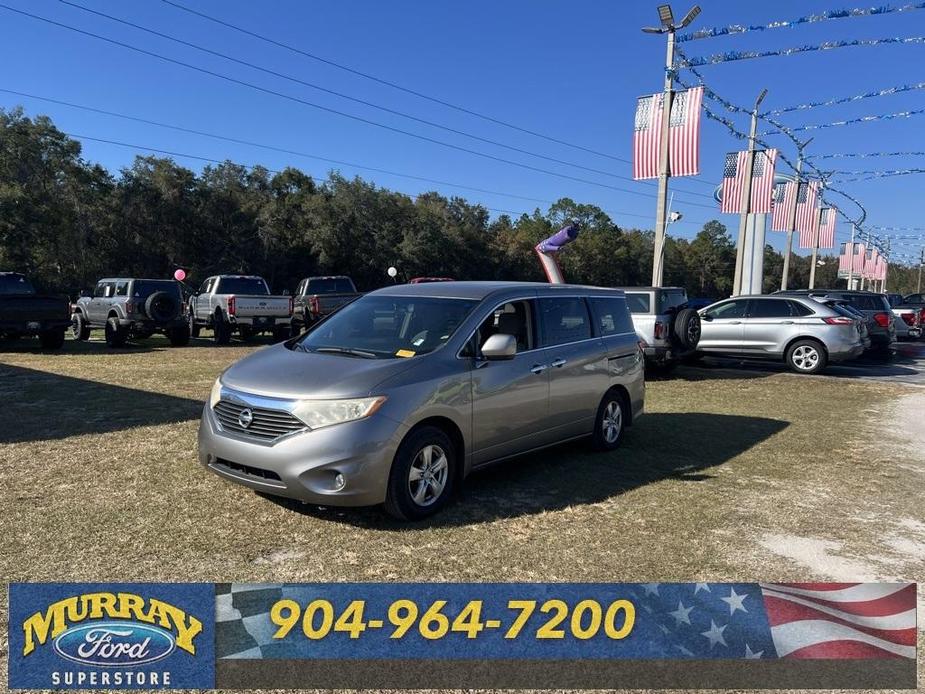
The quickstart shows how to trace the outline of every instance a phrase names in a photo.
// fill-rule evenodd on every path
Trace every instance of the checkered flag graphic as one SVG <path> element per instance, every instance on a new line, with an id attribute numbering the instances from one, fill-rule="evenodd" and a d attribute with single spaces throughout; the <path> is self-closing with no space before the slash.
<path id="1" fill-rule="evenodd" d="M 271 638 L 278 628 L 270 620 L 269 609 L 275 602 L 285 597 L 283 584 L 227 584 L 216 584 L 216 658 L 249 658 L 258 659 L 270 656 L 280 645 Z"/>

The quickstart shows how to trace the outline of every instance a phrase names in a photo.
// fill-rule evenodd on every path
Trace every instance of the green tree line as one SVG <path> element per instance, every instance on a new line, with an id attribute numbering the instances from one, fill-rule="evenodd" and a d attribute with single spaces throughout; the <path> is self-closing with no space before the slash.
<path id="1" fill-rule="evenodd" d="M 176 268 L 184 267 L 194 284 L 214 273 L 250 273 L 264 275 L 274 290 L 293 289 L 300 278 L 318 274 L 350 274 L 361 289 L 370 290 L 390 282 L 385 269 L 395 265 L 401 280 L 424 275 L 469 279 L 544 280 L 532 247 L 573 218 L 582 224 L 581 236 L 560 258 L 568 281 L 605 286 L 649 285 L 651 275 L 653 232 L 620 226 L 599 207 L 563 198 L 544 211 L 492 218 L 486 207 L 430 191 L 413 198 L 358 178 L 348 179 L 334 172 L 321 182 L 293 167 L 274 174 L 260 166 L 248 168 L 229 161 L 205 168 L 198 174 L 168 158 L 141 155 L 116 175 L 82 158 L 80 143 L 58 130 L 47 116 L 27 117 L 21 109 L 0 110 L 0 269 L 24 272 L 44 289 L 74 295 L 104 276 L 170 277 Z M 665 252 L 665 284 L 685 286 L 692 297 L 722 298 L 731 292 L 735 246 L 724 224 L 710 220 L 693 240 L 669 238 Z M 765 292 L 778 289 L 783 257 L 769 246 L 765 250 Z M 825 255 L 817 273 L 817 286 L 836 286 L 836 259 Z M 790 287 L 806 287 L 809 271 L 809 259 L 793 256 Z M 891 268 L 890 289 L 913 291 L 914 270 Z"/>

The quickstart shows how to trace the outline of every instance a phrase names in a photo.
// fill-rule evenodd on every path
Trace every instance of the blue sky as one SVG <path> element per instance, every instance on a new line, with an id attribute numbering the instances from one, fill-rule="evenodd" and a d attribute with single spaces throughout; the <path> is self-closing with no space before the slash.
<path id="1" fill-rule="evenodd" d="M 660 90 L 665 39 L 640 32 L 640 26 L 656 23 L 655 2 L 517 0 L 432 3 L 403 0 L 336 2 L 177 0 L 188 6 L 325 58 L 477 112 L 602 153 L 609 157 L 570 148 L 486 121 L 348 73 L 216 25 L 157 0 L 72 0 L 82 5 L 302 80 L 420 118 L 530 152 L 596 170 L 591 171 L 501 148 L 359 104 L 183 46 L 52 0 L 1 0 L 4 4 L 326 107 L 493 156 L 612 186 L 604 187 L 529 170 L 410 137 L 168 63 L 0 9 L 0 60 L 4 66 L 0 87 L 328 158 L 493 191 L 475 192 L 184 133 L 0 92 L 0 106 L 23 105 L 29 114 L 46 113 L 68 133 L 279 169 L 291 164 L 322 178 L 331 167 L 410 194 L 435 189 L 514 214 L 549 205 L 521 198 L 552 200 L 565 196 L 602 206 L 620 225 L 652 228 L 655 186 L 630 180 L 630 158 L 635 97 Z M 738 104 L 749 105 L 762 86 L 769 89 L 768 109 L 921 82 L 925 45 L 916 44 L 842 49 L 792 56 L 742 61 L 700 68 L 710 87 Z M 925 35 L 924 10 L 877 17 L 843 19 L 682 44 L 691 57 L 733 50 L 779 49 L 829 41 Z M 691 238 L 708 219 L 719 218 L 734 230 L 738 217 L 720 215 L 710 195 L 721 174 L 724 153 L 741 145 L 721 124 L 704 121 L 700 178 L 673 178 L 674 207 L 685 215 L 670 233 Z M 806 153 L 925 150 L 920 134 L 925 116 L 819 130 Z M 864 203 L 870 225 L 920 227 L 921 176 L 907 176 L 844 184 L 843 188 Z M 691 28 L 772 22 L 854 5 L 834 2 L 781 1 L 772 3 L 701 0 L 703 12 Z M 924 108 L 923 90 L 782 116 L 790 126 Z M 818 164 L 842 170 L 878 170 L 923 167 L 925 158 L 831 159 Z M 115 171 L 129 164 L 139 150 L 87 140 L 83 155 Z M 791 160 L 796 155 L 788 139 L 771 138 Z M 198 171 L 204 162 L 177 156 L 177 161 Z M 842 221 L 837 237 L 846 241 L 850 228 Z M 919 242 L 905 244 L 900 251 L 916 254 Z M 780 248 L 783 234 L 769 234 L 769 240 Z M 733 115 L 743 131 L 748 123 Z M 678 17 L 688 8 L 677 4 Z"/>

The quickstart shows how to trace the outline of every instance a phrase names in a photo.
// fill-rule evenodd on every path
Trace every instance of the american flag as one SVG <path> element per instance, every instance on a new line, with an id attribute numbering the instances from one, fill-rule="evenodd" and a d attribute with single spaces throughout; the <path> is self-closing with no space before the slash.
<path id="1" fill-rule="evenodd" d="M 772 231 L 785 231 L 789 230 L 796 191 L 796 182 L 780 182 L 775 185 L 772 212 L 772 222 L 771 227 Z"/>
<path id="2" fill-rule="evenodd" d="M 864 262 L 862 274 L 864 279 L 875 279 L 875 269 L 879 253 L 876 248 L 867 249 L 864 259 Z"/>
<path id="3" fill-rule="evenodd" d="M 657 647 L 660 657 L 704 659 L 767 659 L 782 658 L 825 659 L 916 658 L 916 587 L 914 583 L 721 583 L 670 584 L 650 583 L 630 592 L 637 609 L 637 623 L 648 628 L 652 622 L 660 635 Z"/>
<path id="4" fill-rule="evenodd" d="M 853 246 L 855 245 L 850 242 L 845 242 L 841 244 L 839 259 L 839 271 L 847 273 L 854 268 L 852 266 Z"/>
<path id="5" fill-rule="evenodd" d="M 887 266 L 888 264 L 884 256 L 879 256 L 879 265 L 878 276 L 874 279 L 882 280 L 886 280 Z"/>
<path id="6" fill-rule="evenodd" d="M 866 248 L 864 243 L 856 243 L 853 249 L 853 273 L 860 275 L 864 274 L 863 273 L 866 256 Z"/>
<path id="7" fill-rule="evenodd" d="M 818 209 L 817 221 L 815 228 L 811 230 L 805 229 L 801 229 L 799 238 L 800 248 L 809 249 L 816 247 L 825 249 L 834 248 L 835 230 L 835 209 L 830 207 Z M 817 234 L 818 236 L 818 246 L 817 243 Z"/>
<path id="8" fill-rule="evenodd" d="M 669 123 L 669 167 L 671 176 L 699 175 L 699 142 L 700 116 L 703 88 L 698 87 L 685 91 L 678 92 L 673 95 Z M 638 98 L 634 124 L 633 151 L 633 179 L 658 178 L 663 104 L 664 95 L 660 93 Z"/>
<path id="9" fill-rule="evenodd" d="M 801 182 L 797 196 L 797 213 L 795 230 L 800 231 L 812 231 L 818 222 L 818 210 L 817 206 L 819 183 L 818 181 L 810 181 L 806 182 Z"/>
<path id="10" fill-rule="evenodd" d="M 777 154 L 777 149 L 756 151 L 752 169 L 751 199 L 749 211 L 753 213 L 771 213 L 774 188 L 774 166 Z M 721 212 L 733 214 L 740 213 L 745 171 L 748 153 L 744 152 L 727 153 L 723 172 Z"/>
<path id="11" fill-rule="evenodd" d="M 760 584 L 771 634 L 778 657 L 822 659 L 839 658 L 878 658 L 897 657 L 916 658 L 916 585 L 906 583 L 793 583 L 789 584 Z"/>

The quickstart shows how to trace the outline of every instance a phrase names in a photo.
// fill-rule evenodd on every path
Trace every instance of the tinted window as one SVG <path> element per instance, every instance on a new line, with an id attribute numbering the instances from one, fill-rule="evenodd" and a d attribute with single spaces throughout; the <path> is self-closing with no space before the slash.
<path id="1" fill-rule="evenodd" d="M 749 318 L 771 318 L 790 317 L 792 314 L 788 301 L 777 299 L 756 299 L 751 301 L 749 312 Z"/>
<path id="2" fill-rule="evenodd" d="M 646 293 L 626 293 L 626 303 L 631 314 L 645 314 L 650 312 L 650 295 Z"/>
<path id="3" fill-rule="evenodd" d="M 591 326 L 585 301 L 581 297 L 539 298 L 539 303 L 543 336 L 542 343 L 547 346 L 567 343 L 591 338 Z"/>
<path id="4" fill-rule="evenodd" d="M 204 294 L 209 292 L 209 288 L 212 280 L 213 279 L 209 278 L 204 281 L 199 290 L 199 293 Z"/>
<path id="5" fill-rule="evenodd" d="M 925 303 L 925 295 L 921 294 L 913 294 L 905 297 L 904 301 L 907 303 Z"/>
<path id="6" fill-rule="evenodd" d="M 297 348 L 304 351 L 340 354 L 346 357 L 367 358 L 403 358 L 431 352 L 446 343 L 478 302 L 473 300 L 414 297 L 394 297 L 369 295 L 349 304 L 320 324 L 298 343 Z"/>
<path id="7" fill-rule="evenodd" d="M 685 291 L 680 289 L 661 292 L 658 293 L 659 299 L 659 313 L 664 313 L 670 309 L 681 305 L 687 303 L 687 296 Z"/>
<path id="8" fill-rule="evenodd" d="M 736 300 L 723 303 L 718 305 L 706 312 L 707 315 L 715 319 L 719 319 L 740 318 L 744 317 L 747 304 L 747 300 Z"/>
<path id="9" fill-rule="evenodd" d="M 796 301 L 789 301 L 788 303 L 790 307 L 792 316 L 798 316 L 796 317 L 813 315 L 815 313 L 808 307 L 803 304 Z"/>
<path id="10" fill-rule="evenodd" d="M 222 294 L 239 294 L 262 295 L 269 295 L 269 291 L 264 280 L 260 278 L 236 277 L 219 278 L 217 289 L 215 293 Z"/>
<path id="11" fill-rule="evenodd" d="M 25 277 L 21 275 L 0 275 L 0 294 L 34 294 L 35 290 Z"/>
<path id="12" fill-rule="evenodd" d="M 330 278 L 321 278 L 309 280 L 306 294 L 354 293 L 355 290 L 351 280 L 345 277 L 334 277 Z"/>
<path id="13" fill-rule="evenodd" d="M 598 335 L 604 336 L 608 335 L 635 332 L 625 301 L 619 298 L 610 298 L 594 297 L 589 299 L 591 306 Z"/>
<path id="14" fill-rule="evenodd" d="M 145 299 L 156 291 L 163 291 L 175 294 L 179 294 L 179 285 L 175 282 L 171 280 L 135 280 L 132 287 L 131 294 L 134 299 Z"/>
<path id="15" fill-rule="evenodd" d="M 128 281 L 117 282 L 115 293 L 116 296 L 126 296 L 128 292 Z"/>
<path id="16" fill-rule="evenodd" d="M 844 297 L 847 302 L 852 306 L 863 311 L 889 311 L 890 307 L 885 297 L 878 295 L 855 295 L 849 294 Z"/>

